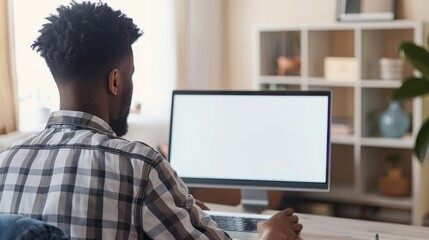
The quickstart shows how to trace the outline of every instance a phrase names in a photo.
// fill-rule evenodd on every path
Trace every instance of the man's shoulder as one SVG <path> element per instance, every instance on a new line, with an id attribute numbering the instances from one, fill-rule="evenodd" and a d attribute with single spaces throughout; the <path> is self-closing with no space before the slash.
<path id="1" fill-rule="evenodd" d="M 143 142 L 137 141 L 132 141 L 122 138 L 118 137 L 114 137 L 103 143 L 103 146 L 119 155 L 134 159 L 141 160 L 145 161 L 149 163 L 156 164 L 164 160 L 163 156 L 157 151 L 154 148 Z"/>
<path id="2" fill-rule="evenodd" d="M 143 161 L 153 166 L 164 160 L 163 156 L 150 146 L 140 141 L 131 141 L 118 137 L 102 133 L 83 130 L 75 132 L 57 132 L 52 129 L 47 129 L 45 130 L 14 142 L 7 148 L 0 151 L 4 152 L 27 149 L 40 150 L 57 150 L 62 148 L 65 149 L 83 149 L 91 151 L 101 151 L 106 153 L 123 157 L 133 161 Z"/>

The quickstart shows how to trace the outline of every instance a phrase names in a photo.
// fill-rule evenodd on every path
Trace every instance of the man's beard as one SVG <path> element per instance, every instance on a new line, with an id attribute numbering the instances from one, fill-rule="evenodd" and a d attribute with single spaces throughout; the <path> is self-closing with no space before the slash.
<path id="1" fill-rule="evenodd" d="M 122 99 L 120 113 L 118 118 L 116 119 L 111 120 L 109 124 L 114 132 L 116 133 L 116 135 L 120 137 L 126 134 L 128 130 L 128 125 L 127 120 L 130 110 L 131 101 L 132 97 L 132 89 L 131 89 L 125 93 Z"/>

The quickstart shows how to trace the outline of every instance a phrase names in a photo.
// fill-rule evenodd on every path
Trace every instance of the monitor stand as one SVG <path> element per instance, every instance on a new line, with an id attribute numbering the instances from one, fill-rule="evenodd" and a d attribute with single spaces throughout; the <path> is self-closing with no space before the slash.
<path id="1" fill-rule="evenodd" d="M 260 213 L 268 208 L 268 195 L 266 190 L 257 190 L 241 189 L 241 204 L 244 211 L 244 212 L 255 213 Z"/>

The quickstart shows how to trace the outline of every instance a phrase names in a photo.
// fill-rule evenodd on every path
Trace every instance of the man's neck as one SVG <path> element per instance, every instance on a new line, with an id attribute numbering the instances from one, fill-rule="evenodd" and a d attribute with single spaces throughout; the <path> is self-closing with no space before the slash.
<path id="1" fill-rule="evenodd" d="M 60 89 L 60 110 L 82 111 L 99 117 L 108 123 L 109 123 L 109 107 L 107 95 L 101 93 L 104 93 L 100 89 L 88 88 L 81 88 L 64 87 Z"/>

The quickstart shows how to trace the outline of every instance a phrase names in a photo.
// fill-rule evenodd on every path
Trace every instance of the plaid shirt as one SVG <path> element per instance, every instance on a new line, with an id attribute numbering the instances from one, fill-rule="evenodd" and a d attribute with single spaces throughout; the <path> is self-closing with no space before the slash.
<path id="1" fill-rule="evenodd" d="M 86 113 L 71 111 L 59 111 L 51 114 L 46 129 L 38 134 L 14 144 L 0 153 L 0 213 L 13 213 L 39 219 L 59 227 L 73 239 L 231 239 L 195 204 L 195 200 L 188 192 L 187 187 L 161 155 L 150 147 L 140 142 L 131 142 L 117 137 L 108 124 L 98 117 Z"/>

